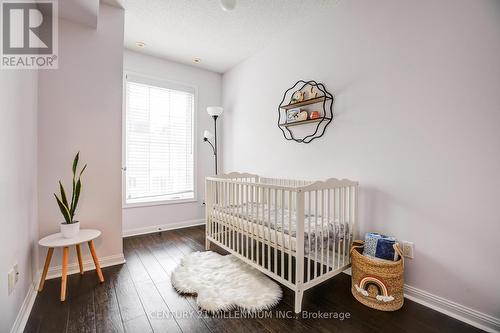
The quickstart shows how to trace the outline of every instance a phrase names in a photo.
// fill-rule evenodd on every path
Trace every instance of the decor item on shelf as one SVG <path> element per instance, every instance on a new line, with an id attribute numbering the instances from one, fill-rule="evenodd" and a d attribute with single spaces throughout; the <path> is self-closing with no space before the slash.
<path id="1" fill-rule="evenodd" d="M 363 255 L 363 248 L 366 244 L 362 241 L 354 241 L 351 251 L 352 266 L 351 267 L 352 272 L 351 276 L 352 282 L 351 293 L 358 301 L 367 306 L 378 310 L 387 311 L 395 311 L 402 307 L 404 300 L 403 290 L 404 280 L 404 260 L 402 252 L 397 243 L 393 245 L 393 250 L 399 254 L 399 259 L 396 261 L 382 260 Z"/>
<path id="2" fill-rule="evenodd" d="M 298 80 L 293 86 L 286 90 L 278 107 L 278 127 L 282 132 L 285 139 L 301 143 L 309 143 L 315 139 L 322 137 L 325 132 L 327 127 L 333 119 L 334 115 L 333 110 L 333 104 L 335 100 L 334 95 L 327 91 L 324 85 L 313 80 L 308 81 Z M 306 111 L 306 121 L 300 122 L 298 120 L 305 116 L 292 115 L 295 121 L 291 121 L 289 113 L 292 109 L 320 103 L 323 111 L 313 111 L 314 114 L 312 118 L 308 116 Z M 299 131 L 294 134 L 295 129 L 305 126 L 309 133 L 303 130 Z M 304 93 L 309 90 L 308 99 L 304 100 Z M 290 100 L 288 104 L 284 104 L 286 100 Z"/>
<path id="3" fill-rule="evenodd" d="M 313 91 L 314 89 L 313 85 L 312 87 L 311 85 L 308 95 L 308 99 L 314 99 L 316 98 L 318 93 Z"/>
<path id="4" fill-rule="evenodd" d="M 307 111 L 303 110 L 300 109 L 300 108 L 297 108 L 293 109 L 287 110 L 287 117 L 286 122 L 288 123 L 292 123 L 307 120 L 308 116 L 308 115 Z"/>
<path id="5" fill-rule="evenodd" d="M 297 116 L 301 111 L 301 109 L 299 108 L 295 108 L 286 111 L 286 123 L 292 123 L 297 121 Z"/>
<path id="6" fill-rule="evenodd" d="M 294 92 L 290 101 L 290 104 L 298 103 L 303 101 L 304 99 L 304 92 L 300 90 Z"/>
<path id="7" fill-rule="evenodd" d="M 213 150 L 214 157 L 215 161 L 215 172 L 216 176 L 218 174 L 217 157 L 217 119 L 223 112 L 223 108 L 219 106 L 210 106 L 208 107 L 207 108 L 207 112 L 214 120 L 214 133 L 213 137 L 212 135 L 209 131 L 205 130 L 204 135 L 204 141 L 209 143 Z M 214 144 L 213 144 L 209 141 L 213 138 L 214 140 Z"/>
<path id="8" fill-rule="evenodd" d="M 72 171 L 73 175 L 72 184 L 72 189 L 71 202 L 68 202 L 64 188 L 60 180 L 59 182 L 60 198 L 54 193 L 58 206 L 65 220 L 66 221 L 60 224 L 60 228 L 61 232 L 65 238 L 73 238 L 78 234 L 80 227 L 79 221 L 75 221 L 74 219 L 81 191 L 82 184 L 81 181 L 81 177 L 87 166 L 86 165 L 82 168 L 77 177 L 77 172 L 79 160 L 79 151 L 73 160 Z"/>
<path id="9" fill-rule="evenodd" d="M 320 114 L 319 111 L 311 111 L 310 116 L 309 114 L 309 119 L 311 119 L 311 120 L 320 118 Z"/>
<path id="10" fill-rule="evenodd" d="M 308 115 L 307 111 L 303 110 L 299 112 L 296 117 L 296 121 L 302 121 L 307 120 L 308 116 Z"/>

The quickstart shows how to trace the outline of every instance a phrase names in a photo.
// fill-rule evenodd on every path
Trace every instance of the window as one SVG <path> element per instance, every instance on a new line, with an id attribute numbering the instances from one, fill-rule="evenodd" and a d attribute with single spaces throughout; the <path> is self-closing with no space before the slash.
<path id="1" fill-rule="evenodd" d="M 125 205 L 136 205 L 154 203 L 165 201 L 194 200 L 194 152 L 193 141 L 194 125 L 193 120 L 195 93 L 194 88 L 187 87 L 162 81 L 147 79 L 128 74 L 126 82 L 125 148 L 125 170 L 124 174 L 125 188 Z"/>

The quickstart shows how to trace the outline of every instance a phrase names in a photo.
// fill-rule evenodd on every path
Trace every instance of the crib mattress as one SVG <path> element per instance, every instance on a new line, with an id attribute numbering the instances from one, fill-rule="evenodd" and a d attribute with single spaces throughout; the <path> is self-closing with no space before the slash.
<path id="1" fill-rule="evenodd" d="M 211 214 L 213 218 L 224 221 L 229 224 L 233 224 L 238 227 L 249 233 L 262 238 L 286 248 L 291 248 L 294 252 L 296 249 L 296 216 L 294 212 L 287 209 L 276 208 L 272 205 L 242 204 L 244 205 L 234 205 L 223 207 L 215 207 Z M 328 249 L 334 252 L 340 249 L 343 253 L 343 246 L 349 246 L 344 243 L 344 239 L 352 240 L 350 224 L 347 220 L 341 224 L 338 219 L 334 219 L 306 213 L 305 215 L 304 236 L 304 246 L 305 254 L 315 253 L 315 247 L 319 253 L 323 250 L 325 256 Z"/>

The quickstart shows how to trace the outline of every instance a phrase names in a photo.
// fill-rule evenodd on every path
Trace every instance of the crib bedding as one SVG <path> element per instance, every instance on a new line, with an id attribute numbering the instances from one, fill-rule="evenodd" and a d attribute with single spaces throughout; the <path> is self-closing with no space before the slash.
<path id="1" fill-rule="evenodd" d="M 241 226 L 244 230 L 281 245 L 284 241 L 285 247 L 289 248 L 296 249 L 296 223 L 297 219 L 294 211 L 290 212 L 288 209 L 277 207 L 273 205 L 250 203 L 245 203 L 240 205 L 235 205 L 214 207 L 213 216 L 216 218 L 224 218 L 229 221 L 231 217 L 237 217 L 242 222 Z M 314 253 L 316 248 L 319 250 L 328 248 L 335 251 L 345 246 L 344 240 L 352 240 L 351 230 L 349 220 L 341 224 L 338 219 L 334 219 L 317 215 L 305 213 L 304 238 L 304 248 L 305 254 Z"/>

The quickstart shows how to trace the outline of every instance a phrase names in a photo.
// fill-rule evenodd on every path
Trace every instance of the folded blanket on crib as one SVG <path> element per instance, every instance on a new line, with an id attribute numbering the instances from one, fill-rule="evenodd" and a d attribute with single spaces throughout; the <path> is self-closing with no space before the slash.
<path id="1" fill-rule="evenodd" d="M 394 249 L 393 245 L 395 244 L 396 240 L 394 237 L 387 236 L 376 233 L 366 233 L 365 236 L 363 255 L 382 259 L 395 261 L 398 257 L 397 253 Z"/>

